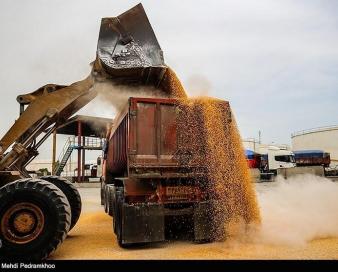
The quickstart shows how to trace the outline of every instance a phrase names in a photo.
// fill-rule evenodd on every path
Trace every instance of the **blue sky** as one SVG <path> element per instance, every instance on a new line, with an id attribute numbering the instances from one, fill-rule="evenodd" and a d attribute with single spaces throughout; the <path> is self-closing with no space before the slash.
<path id="1" fill-rule="evenodd" d="M 258 137 L 258 131 L 262 130 L 262 141 L 267 142 L 290 143 L 290 134 L 295 131 L 314 127 L 338 124 L 338 26 L 338 1 L 284 0 L 262 0 L 258 1 L 242 0 L 205 1 L 149 0 L 142 2 L 164 53 L 166 63 L 175 70 L 190 93 L 197 94 L 203 89 L 203 93 L 230 101 L 243 138 Z M 101 17 L 115 16 L 140 2 L 124 0 L 117 1 L 59 0 L 52 1 L 34 0 L 29 1 L 9 0 L 1 0 L 0 5 L 0 57 L 2 66 L 0 75 L 1 87 L 1 106 L 0 137 L 4 134 L 17 117 L 19 109 L 16 99 L 17 95 L 32 91 L 47 83 L 69 84 L 86 77 L 90 70 L 89 63 L 95 58 L 96 46 Z M 93 104 L 83 111 L 87 113 L 98 107 Z M 100 115 L 107 116 L 111 112 L 109 108 Z M 94 110 L 94 114 L 101 114 Z"/>

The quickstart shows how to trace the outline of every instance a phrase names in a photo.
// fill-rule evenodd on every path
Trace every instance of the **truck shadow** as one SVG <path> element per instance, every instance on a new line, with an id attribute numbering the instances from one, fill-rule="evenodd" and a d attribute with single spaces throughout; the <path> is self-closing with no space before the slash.
<path id="1" fill-rule="evenodd" d="M 169 245 L 173 243 L 180 242 L 189 242 L 193 243 L 194 235 L 194 228 L 193 221 L 191 216 L 166 216 L 165 221 L 165 241 L 162 242 L 144 243 L 135 244 L 124 246 L 124 248 L 129 250 L 152 249 L 165 248 Z"/>

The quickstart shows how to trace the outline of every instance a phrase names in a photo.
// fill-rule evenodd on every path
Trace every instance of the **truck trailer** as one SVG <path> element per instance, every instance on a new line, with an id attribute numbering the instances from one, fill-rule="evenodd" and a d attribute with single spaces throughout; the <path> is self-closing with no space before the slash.
<path id="1" fill-rule="evenodd" d="M 292 152 L 295 154 L 295 159 L 297 166 L 318 166 L 329 167 L 331 162 L 330 155 L 330 153 L 322 151 L 323 150 L 297 150 Z"/>
<path id="2" fill-rule="evenodd" d="M 208 178 L 204 167 L 199 163 L 195 163 L 194 157 L 199 157 L 200 162 L 203 155 L 195 150 L 186 151 L 180 139 L 187 136 L 180 126 L 181 116 L 187 114 L 179 101 L 174 99 L 152 98 L 135 98 L 130 98 L 125 108 L 115 120 L 107 138 L 107 143 L 103 157 L 103 171 L 101 196 L 106 212 L 113 217 L 114 230 L 117 236 L 118 243 L 123 247 L 134 244 L 164 241 L 168 219 L 183 216 L 189 218 L 192 223 L 193 240 L 197 242 L 211 241 L 213 229 L 210 210 L 217 200 L 211 198 L 208 194 Z M 229 103 L 225 101 L 220 101 L 218 105 L 230 113 Z M 189 163 L 182 163 L 189 152 Z"/>

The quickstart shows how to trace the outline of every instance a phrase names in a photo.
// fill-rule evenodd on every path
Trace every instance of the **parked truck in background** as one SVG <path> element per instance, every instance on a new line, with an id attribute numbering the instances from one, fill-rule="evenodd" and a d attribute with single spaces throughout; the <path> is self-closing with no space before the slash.
<path id="1" fill-rule="evenodd" d="M 266 150 L 262 152 L 261 157 L 260 169 L 261 173 L 261 179 L 266 179 L 270 180 L 273 176 L 277 175 L 278 170 L 281 169 L 285 169 L 292 168 L 296 167 L 296 163 L 294 153 L 291 151 L 287 150 L 283 150 L 277 147 L 271 146 Z"/>
<path id="2" fill-rule="evenodd" d="M 268 149 L 266 153 L 261 155 L 261 179 L 265 180 L 266 179 L 270 180 L 276 175 L 280 175 L 286 178 L 297 175 L 306 174 L 310 174 L 318 176 L 329 176 L 335 173 L 327 168 L 330 164 L 330 154 L 326 152 L 319 150 L 305 150 L 297 151 L 281 150 L 278 148 L 273 147 Z"/>
<path id="3" fill-rule="evenodd" d="M 260 154 L 246 148 L 245 153 L 248 165 L 249 168 L 251 169 L 260 168 L 261 160 L 261 154 Z"/>
<path id="4" fill-rule="evenodd" d="M 329 167 L 331 162 L 330 155 L 331 154 L 322 150 L 298 150 L 293 152 L 295 155 L 295 159 L 297 167 L 298 166 L 318 166 Z"/>

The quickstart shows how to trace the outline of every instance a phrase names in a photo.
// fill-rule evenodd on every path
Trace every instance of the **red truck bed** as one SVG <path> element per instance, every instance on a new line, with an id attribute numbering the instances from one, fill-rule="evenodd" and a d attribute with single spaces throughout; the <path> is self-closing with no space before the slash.
<path id="1" fill-rule="evenodd" d="M 188 168 L 184 168 L 179 162 L 184 154 L 180 154 L 177 141 L 178 137 L 177 121 L 178 115 L 178 101 L 174 99 L 144 98 L 130 98 L 126 107 L 115 120 L 108 140 L 107 169 L 114 177 L 185 177 L 190 175 L 191 173 L 198 174 L 193 163 L 190 164 Z M 191 152 L 192 156 L 201 156 L 195 152 Z M 193 162 L 193 158 L 188 159 Z M 224 101 L 227 105 L 229 103 Z"/>

